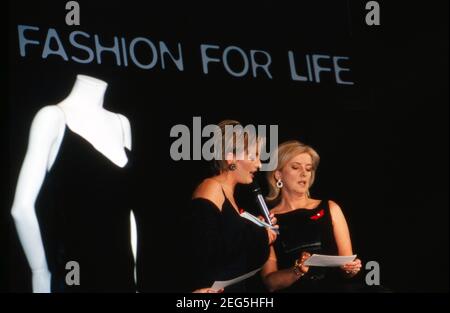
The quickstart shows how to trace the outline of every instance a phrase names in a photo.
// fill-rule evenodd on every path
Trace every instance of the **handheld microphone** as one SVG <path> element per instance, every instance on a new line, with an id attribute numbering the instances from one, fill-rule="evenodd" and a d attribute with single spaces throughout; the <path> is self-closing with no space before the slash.
<path id="1" fill-rule="evenodd" d="M 273 226 L 271 222 L 269 209 L 268 208 L 264 199 L 262 195 L 261 189 L 259 185 L 256 181 L 253 181 L 251 188 L 256 198 L 256 201 L 261 212 L 267 223 L 271 226 Z"/>

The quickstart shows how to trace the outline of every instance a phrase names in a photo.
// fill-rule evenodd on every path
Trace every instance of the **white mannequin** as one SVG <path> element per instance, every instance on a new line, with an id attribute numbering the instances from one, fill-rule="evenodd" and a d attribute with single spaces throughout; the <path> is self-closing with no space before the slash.
<path id="1" fill-rule="evenodd" d="M 32 272 L 32 286 L 33 292 L 46 293 L 51 291 L 51 274 L 48 267 L 35 209 L 35 203 L 47 172 L 50 171 L 58 153 L 64 134 L 66 126 L 72 131 L 82 137 L 104 156 L 119 167 L 124 167 L 128 161 L 124 148 L 131 150 L 131 130 L 129 121 L 125 116 L 108 111 L 103 108 L 103 99 L 107 86 L 107 82 L 83 75 L 78 75 L 74 86 L 68 97 L 58 104 L 44 107 L 36 114 L 32 123 L 26 155 L 20 171 L 11 213 L 14 219 L 19 237 Z M 132 212 L 130 217 L 131 227 L 131 242 L 133 254 L 136 260 L 136 226 Z"/>

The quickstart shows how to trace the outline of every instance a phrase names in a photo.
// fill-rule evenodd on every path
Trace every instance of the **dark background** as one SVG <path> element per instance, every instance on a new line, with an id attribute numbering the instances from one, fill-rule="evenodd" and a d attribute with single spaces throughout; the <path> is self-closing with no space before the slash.
<path id="1" fill-rule="evenodd" d="M 312 194 L 314 198 L 332 199 L 341 205 L 349 223 L 355 252 L 365 261 L 376 260 L 381 266 L 381 283 L 395 291 L 417 292 L 448 291 L 448 2 L 436 1 L 416 6 L 405 1 L 395 4 L 381 3 L 381 26 L 365 26 L 365 1 L 318 1 L 295 4 L 277 1 L 232 1 L 187 3 L 147 4 L 141 1 L 81 1 L 81 26 L 66 26 L 65 21 L 65 1 L 46 1 L 42 3 L 23 1 L 10 1 L 8 11 L 8 107 L 7 118 L 9 161 L 9 178 L 3 215 L 8 236 L 7 289 L 11 291 L 31 291 L 29 269 L 9 215 L 17 176 L 26 151 L 29 127 L 35 113 L 43 106 L 58 103 L 69 94 L 77 74 L 87 74 L 107 81 L 109 85 L 105 100 L 105 108 L 122 113 L 130 119 L 133 133 L 133 151 L 136 158 L 137 204 L 136 211 L 139 227 L 140 289 L 144 291 L 175 291 L 177 272 L 183 269 L 176 251 L 181 235 L 177 222 L 184 212 L 193 189 L 209 173 L 203 161 L 172 161 L 168 152 L 173 139 L 169 135 L 170 127 L 181 123 L 192 127 L 192 116 L 201 116 L 203 125 L 229 118 L 240 120 L 244 124 L 279 124 L 279 141 L 298 139 L 316 148 L 322 159 Z M 55 55 L 43 60 L 40 55 L 43 45 L 28 48 L 27 58 L 19 57 L 17 24 L 39 26 L 41 35 L 53 26 L 66 44 L 69 32 L 79 29 L 106 39 L 115 35 L 130 38 L 141 36 L 173 45 L 180 42 L 183 48 L 185 70 L 179 73 L 173 65 L 164 70 L 159 65 L 147 72 L 136 67 L 119 67 L 105 54 L 103 65 L 65 62 Z M 209 75 L 202 74 L 199 48 L 202 43 L 266 50 L 271 54 L 274 79 L 230 76 L 219 66 L 211 66 Z M 302 56 L 307 52 L 350 56 L 352 86 L 336 85 L 331 79 L 320 84 L 290 81 L 287 59 L 288 49 Z M 239 198 L 245 203 L 247 189 L 242 188 Z"/>

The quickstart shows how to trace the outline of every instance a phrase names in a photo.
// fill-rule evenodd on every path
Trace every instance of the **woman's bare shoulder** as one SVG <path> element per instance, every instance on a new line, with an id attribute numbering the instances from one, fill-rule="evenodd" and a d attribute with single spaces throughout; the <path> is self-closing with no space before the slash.
<path id="1" fill-rule="evenodd" d="M 195 190 L 193 194 L 192 199 L 202 198 L 208 200 L 212 202 L 220 209 L 221 209 L 225 199 L 220 183 L 213 179 L 207 178 L 200 183 Z"/>

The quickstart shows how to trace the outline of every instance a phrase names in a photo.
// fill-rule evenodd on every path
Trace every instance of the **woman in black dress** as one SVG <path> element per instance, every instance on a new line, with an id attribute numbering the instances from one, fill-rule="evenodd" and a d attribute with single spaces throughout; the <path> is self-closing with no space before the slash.
<path id="1" fill-rule="evenodd" d="M 186 271 L 190 274 L 189 281 L 189 290 L 194 290 L 198 292 L 213 292 L 217 291 L 210 288 L 215 281 L 228 280 L 244 274 L 260 267 L 265 263 L 269 254 L 269 247 L 276 238 L 276 234 L 271 230 L 260 227 L 246 219 L 242 218 L 234 197 L 235 188 L 237 184 L 250 184 L 261 165 L 258 153 L 260 140 L 256 138 L 252 138 L 245 132 L 239 131 L 240 124 L 235 121 L 224 121 L 219 124 L 220 132 L 218 136 L 222 149 L 215 151 L 215 163 L 217 174 L 202 181 L 193 193 L 190 217 L 188 224 L 190 237 L 188 248 L 189 257 L 191 263 Z M 245 281 L 228 287 L 225 291 L 246 291 Z M 226 125 L 235 129 L 232 136 L 225 132 Z M 244 146 L 239 146 L 240 142 Z"/>
<path id="2" fill-rule="evenodd" d="M 345 278 L 351 278 L 359 272 L 361 267 L 361 261 L 357 259 L 339 268 L 328 268 L 308 267 L 302 264 L 314 253 L 345 256 L 353 255 L 351 240 L 346 220 L 340 207 L 332 200 L 318 200 L 310 197 L 309 189 L 313 183 L 320 158 L 314 149 L 297 141 L 289 141 L 280 145 L 278 149 L 278 165 L 275 170 L 267 173 L 270 190 L 268 198 L 275 205 L 271 211 L 276 216 L 280 230 L 280 235 L 274 245 L 270 249 L 270 255 L 262 270 L 263 281 L 270 291 L 339 291 L 342 285 L 338 282 Z"/>

